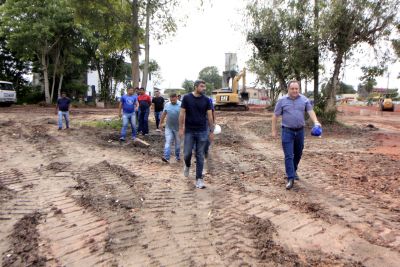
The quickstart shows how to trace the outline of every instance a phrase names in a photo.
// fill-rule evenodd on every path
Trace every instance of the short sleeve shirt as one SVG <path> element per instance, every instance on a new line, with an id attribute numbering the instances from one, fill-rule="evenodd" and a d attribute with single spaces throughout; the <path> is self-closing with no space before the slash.
<path id="1" fill-rule="evenodd" d="M 172 102 L 167 103 L 164 108 L 164 112 L 167 113 L 166 127 L 172 130 L 179 130 L 179 117 L 181 105 L 181 104 L 179 101 L 175 104 L 170 103 Z"/>
<path id="2" fill-rule="evenodd" d="M 164 98 L 160 96 L 161 97 L 154 97 L 152 98 L 152 102 L 154 105 L 154 110 L 155 112 L 159 112 L 163 111 L 164 107 Z"/>
<path id="3" fill-rule="evenodd" d="M 185 123 L 185 130 L 196 131 L 207 131 L 207 111 L 213 109 L 210 103 L 209 98 L 203 95 L 197 97 L 192 94 L 194 93 L 189 93 L 183 97 L 181 107 L 186 110 Z"/>
<path id="4" fill-rule="evenodd" d="M 121 101 L 124 114 L 125 113 L 133 113 L 135 110 L 135 105 L 137 102 L 137 95 L 131 95 L 133 96 L 125 95 L 121 97 Z"/>
<path id="5" fill-rule="evenodd" d="M 62 97 L 57 100 L 58 109 L 61 111 L 65 111 L 63 112 L 69 111 L 69 106 L 71 102 L 72 101 L 68 98 L 66 97 Z"/>
<path id="6" fill-rule="evenodd" d="M 282 126 L 290 128 L 299 128 L 304 127 L 305 124 L 304 113 L 309 111 L 313 108 L 308 98 L 300 94 L 297 98 L 293 99 L 286 95 L 279 99 L 275 107 L 274 114 L 277 116 L 282 116 Z"/>

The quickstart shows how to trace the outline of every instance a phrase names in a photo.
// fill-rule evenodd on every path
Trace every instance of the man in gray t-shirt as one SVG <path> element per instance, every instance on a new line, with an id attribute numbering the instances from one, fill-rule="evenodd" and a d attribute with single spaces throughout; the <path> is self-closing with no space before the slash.
<path id="1" fill-rule="evenodd" d="M 173 139 L 175 143 L 175 156 L 177 161 L 180 161 L 180 148 L 179 125 L 179 119 L 180 109 L 181 103 L 179 102 L 176 94 L 172 93 L 170 96 L 170 102 L 165 105 L 161 118 L 160 125 L 162 126 L 166 117 L 165 134 L 165 140 L 164 155 L 162 158 L 163 162 L 169 163 L 171 151 L 170 147 Z"/>
<path id="2" fill-rule="evenodd" d="M 299 179 L 297 175 L 297 169 L 301 158 L 304 145 L 304 128 L 305 122 L 304 115 L 307 111 L 315 125 L 320 125 L 310 102 L 305 96 L 299 93 L 300 85 L 298 81 L 291 81 L 288 85 L 288 94 L 279 99 L 275 107 L 274 113 L 272 117 L 272 135 L 275 139 L 277 135 L 276 125 L 278 116 L 282 116 L 282 131 L 281 135 L 282 141 L 282 145 L 285 157 L 285 169 L 288 181 L 286 189 L 292 189 L 295 179 Z"/>

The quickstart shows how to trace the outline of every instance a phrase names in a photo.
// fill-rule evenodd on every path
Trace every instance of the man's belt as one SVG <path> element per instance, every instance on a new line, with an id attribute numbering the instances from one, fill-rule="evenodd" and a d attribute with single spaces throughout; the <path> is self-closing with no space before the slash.
<path id="1" fill-rule="evenodd" d="M 292 131 L 299 131 L 304 129 L 304 127 L 296 128 L 292 128 L 284 126 L 281 127 L 284 128 L 288 129 Z"/>

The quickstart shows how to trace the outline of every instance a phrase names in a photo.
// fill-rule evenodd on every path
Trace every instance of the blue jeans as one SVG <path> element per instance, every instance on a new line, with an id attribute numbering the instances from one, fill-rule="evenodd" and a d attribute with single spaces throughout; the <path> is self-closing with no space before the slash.
<path id="1" fill-rule="evenodd" d="M 61 129 L 62 129 L 62 127 L 63 117 L 64 117 L 66 125 L 66 128 L 69 128 L 69 111 L 58 111 L 58 128 Z"/>
<path id="2" fill-rule="evenodd" d="M 282 145 L 285 157 L 285 169 L 288 180 L 295 178 L 297 169 L 301 158 L 304 145 L 304 129 L 298 130 L 293 130 L 286 128 L 282 128 L 282 134 L 281 132 L 282 141 Z"/>
<path id="3" fill-rule="evenodd" d="M 208 131 L 196 131 L 186 130 L 184 140 L 184 159 L 186 167 L 190 167 L 191 165 L 192 150 L 195 144 L 196 162 L 196 179 L 202 179 L 202 174 L 204 163 L 204 151 L 208 138 Z"/>
<path id="4" fill-rule="evenodd" d="M 125 139 L 127 130 L 128 124 L 130 124 L 132 129 L 132 138 L 134 139 L 136 136 L 136 119 L 135 112 L 130 113 L 126 113 L 124 112 L 122 116 L 122 123 L 121 134 L 121 138 Z"/>
<path id="5" fill-rule="evenodd" d="M 161 119 L 162 111 L 158 112 L 154 112 L 155 119 L 156 123 L 156 128 L 159 129 L 160 119 Z"/>
<path id="6" fill-rule="evenodd" d="M 148 119 L 150 110 L 148 106 L 147 108 L 140 108 L 139 113 L 139 127 L 138 132 L 140 132 L 143 134 L 148 134 L 149 132 Z"/>
<path id="7" fill-rule="evenodd" d="M 171 144 L 173 140 L 175 144 L 175 156 L 178 161 L 180 158 L 180 145 L 179 130 L 174 130 L 167 127 L 165 129 L 165 142 L 164 153 L 164 157 L 168 160 L 170 159 L 171 149 Z"/>

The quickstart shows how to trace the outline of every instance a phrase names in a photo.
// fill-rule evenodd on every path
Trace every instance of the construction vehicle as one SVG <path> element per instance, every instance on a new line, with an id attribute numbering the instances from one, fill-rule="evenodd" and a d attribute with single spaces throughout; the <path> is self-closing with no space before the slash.
<path id="1" fill-rule="evenodd" d="M 232 87 L 223 88 L 215 91 L 216 95 L 215 97 L 216 101 L 215 106 L 215 110 L 238 111 L 245 111 L 249 110 L 247 102 L 249 99 L 249 95 L 246 91 L 245 82 L 246 84 L 246 69 L 244 68 L 239 74 L 235 71 L 224 71 L 224 78 L 225 82 L 229 85 L 229 80 L 232 79 Z M 242 78 L 243 83 L 242 90 L 239 90 L 239 82 Z"/>
<path id="2" fill-rule="evenodd" d="M 380 99 L 379 103 L 379 107 L 381 111 L 394 111 L 394 104 L 391 98 L 387 96 L 384 96 L 386 97 Z"/>

